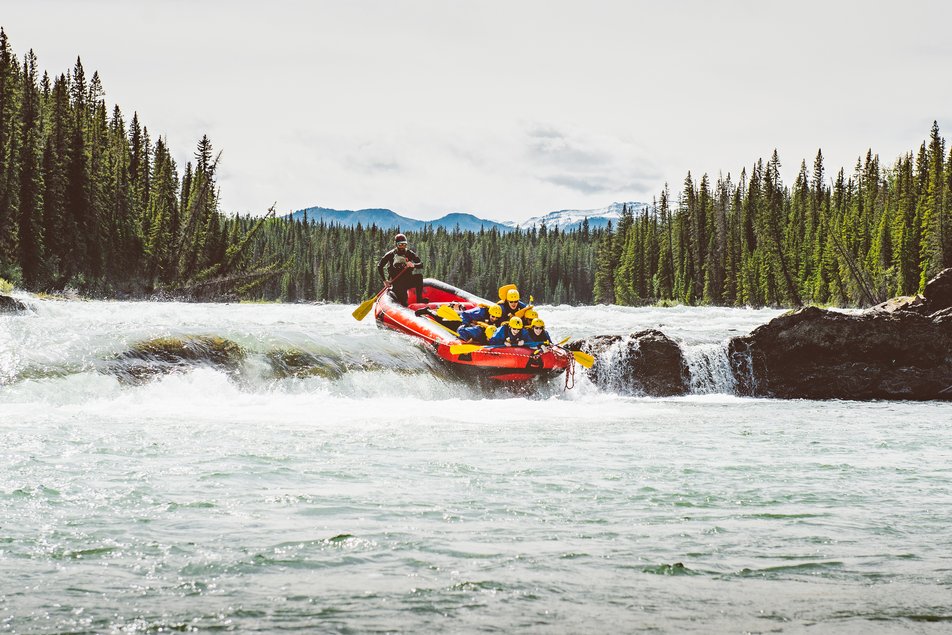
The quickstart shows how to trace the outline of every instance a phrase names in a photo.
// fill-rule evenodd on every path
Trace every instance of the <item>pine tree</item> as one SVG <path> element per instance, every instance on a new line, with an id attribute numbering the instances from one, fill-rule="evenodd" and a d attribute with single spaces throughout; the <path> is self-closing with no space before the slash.
<path id="1" fill-rule="evenodd" d="M 23 86 L 20 117 L 20 127 L 22 134 L 19 156 L 19 233 L 19 259 L 23 274 L 23 282 L 29 288 L 35 288 L 41 283 L 43 264 L 42 211 L 42 183 L 40 100 L 37 78 L 36 59 L 32 50 L 24 57 L 23 74 Z"/>
<path id="2" fill-rule="evenodd" d="M 21 81 L 18 65 L 11 49 L 5 32 L 0 27 L 0 276 L 17 277 L 11 274 L 16 262 L 18 228 L 17 223 L 18 163 L 17 158 L 19 153 L 17 148 L 19 121 L 19 85 Z"/>
<path id="3" fill-rule="evenodd" d="M 927 157 L 927 171 L 925 195 L 919 202 L 921 210 L 920 274 L 919 287 L 920 293 L 924 288 L 926 283 L 941 270 L 945 259 L 943 251 L 943 220 L 945 207 L 944 140 L 940 137 L 937 122 L 934 121 L 930 136 Z"/>
<path id="4" fill-rule="evenodd" d="M 615 268 L 614 255 L 615 250 L 612 224 L 610 220 L 607 227 L 601 234 L 596 253 L 596 266 L 594 280 L 593 299 L 596 304 L 612 304 L 614 300 L 614 272 Z"/>

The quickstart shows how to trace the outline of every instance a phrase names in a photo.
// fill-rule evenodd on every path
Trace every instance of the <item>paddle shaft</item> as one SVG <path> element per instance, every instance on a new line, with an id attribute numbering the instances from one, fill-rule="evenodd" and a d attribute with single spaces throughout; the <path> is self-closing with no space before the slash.
<path id="1" fill-rule="evenodd" d="M 361 320 L 369 313 L 370 309 L 383 293 L 387 291 L 398 278 L 411 267 L 406 267 L 399 272 L 391 279 L 386 282 L 384 287 L 374 297 L 363 302 L 352 314 L 357 320 Z"/>

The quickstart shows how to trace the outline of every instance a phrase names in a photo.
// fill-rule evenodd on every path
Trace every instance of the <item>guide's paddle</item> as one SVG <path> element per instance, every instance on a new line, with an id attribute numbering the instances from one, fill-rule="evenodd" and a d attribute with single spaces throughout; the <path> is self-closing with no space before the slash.
<path id="1" fill-rule="evenodd" d="M 386 284 L 383 289 L 372 298 L 369 299 L 360 304 L 352 313 L 353 317 L 358 321 L 363 320 L 370 311 L 373 305 L 380 296 L 407 270 L 408 266 L 399 272 L 390 280 Z"/>

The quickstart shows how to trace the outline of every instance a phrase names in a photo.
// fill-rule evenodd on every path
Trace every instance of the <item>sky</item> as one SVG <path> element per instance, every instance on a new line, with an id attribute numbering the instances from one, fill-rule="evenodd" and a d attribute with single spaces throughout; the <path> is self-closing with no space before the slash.
<path id="1" fill-rule="evenodd" d="M 166 137 L 181 170 L 204 133 L 222 153 L 219 181 L 223 211 L 259 214 L 275 204 L 280 213 L 318 205 L 342 210 L 381 207 L 425 221 L 450 212 L 470 212 L 485 219 L 518 221 L 556 209 L 597 209 L 616 201 L 652 201 L 666 184 L 677 192 L 687 174 L 731 175 L 778 150 L 786 183 L 822 149 L 828 175 L 852 166 L 870 147 L 889 166 L 901 154 L 918 148 L 936 119 L 945 137 L 952 128 L 952 2 L 755 1 L 367 0 L 325 1 L 170 0 L 147 2 L 124 0 L 0 0 L 0 20 L 18 56 L 32 48 L 51 76 L 69 70 L 80 56 L 88 78 L 98 69 L 110 104 L 118 103 L 129 120 L 135 110 L 152 134 Z"/>

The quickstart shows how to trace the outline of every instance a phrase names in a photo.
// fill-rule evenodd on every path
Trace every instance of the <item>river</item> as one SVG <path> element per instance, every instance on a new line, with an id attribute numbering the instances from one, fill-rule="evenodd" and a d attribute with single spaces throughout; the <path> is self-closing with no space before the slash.
<path id="1" fill-rule="evenodd" d="M 948 632 L 952 627 L 952 405 L 945 403 L 766 400 L 735 397 L 722 344 L 778 315 L 779 311 L 707 308 L 543 307 L 540 311 L 555 338 L 657 328 L 681 343 L 692 371 L 692 395 L 663 399 L 600 391 L 580 373 L 572 391 L 558 378 L 532 396 L 487 390 L 444 375 L 412 340 L 350 317 L 351 307 L 332 305 L 203 305 L 171 303 L 67 302 L 24 297 L 34 310 L 25 316 L 0 316 L 0 633 L 206 632 L 698 632 Z M 242 352 L 238 364 L 139 367 L 123 353 L 146 339 L 206 335 L 234 341 Z M 293 352 L 321 362 L 317 372 L 301 377 L 279 372 L 274 351 Z"/>

